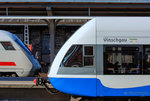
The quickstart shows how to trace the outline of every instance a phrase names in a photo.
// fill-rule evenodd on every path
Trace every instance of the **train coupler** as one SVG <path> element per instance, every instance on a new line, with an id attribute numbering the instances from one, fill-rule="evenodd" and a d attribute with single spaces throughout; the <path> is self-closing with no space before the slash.
<path id="1" fill-rule="evenodd" d="M 47 78 L 42 78 L 36 77 L 34 80 L 34 82 L 36 86 L 41 85 L 42 86 L 46 84 L 46 83 L 50 84 L 50 83 Z"/>
<path id="2" fill-rule="evenodd" d="M 38 85 L 43 86 L 45 87 L 47 91 L 51 94 L 57 94 L 61 91 L 59 91 L 52 87 L 52 88 L 47 85 L 51 85 L 47 78 L 40 78 L 36 77 L 34 80 L 35 85 L 38 86 Z"/>

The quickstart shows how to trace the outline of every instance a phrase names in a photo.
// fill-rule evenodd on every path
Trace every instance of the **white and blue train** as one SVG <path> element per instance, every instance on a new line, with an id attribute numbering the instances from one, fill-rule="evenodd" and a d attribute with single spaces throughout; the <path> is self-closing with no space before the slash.
<path id="1" fill-rule="evenodd" d="M 52 85 L 57 89 L 63 92 L 74 95 L 85 96 L 97 97 L 112 96 L 150 96 L 150 17 L 98 17 L 91 20 L 84 25 L 72 35 L 70 39 L 65 43 L 56 56 L 51 66 L 48 76 Z"/>
<path id="2" fill-rule="evenodd" d="M 5 77 L 3 76 L 10 77 L 15 77 L 17 76 L 22 77 L 33 76 L 39 72 L 41 68 L 41 66 L 37 60 L 35 59 L 33 55 L 30 51 L 19 38 L 15 35 L 9 32 L 2 30 L 0 30 L 0 76 Z"/>

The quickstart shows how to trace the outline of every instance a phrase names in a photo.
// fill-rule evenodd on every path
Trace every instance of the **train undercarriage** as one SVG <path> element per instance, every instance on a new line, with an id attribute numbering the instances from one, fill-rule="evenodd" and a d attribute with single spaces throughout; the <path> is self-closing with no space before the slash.
<path id="1" fill-rule="evenodd" d="M 18 77 L 18 76 L 16 72 L 0 72 L 0 77 Z"/>

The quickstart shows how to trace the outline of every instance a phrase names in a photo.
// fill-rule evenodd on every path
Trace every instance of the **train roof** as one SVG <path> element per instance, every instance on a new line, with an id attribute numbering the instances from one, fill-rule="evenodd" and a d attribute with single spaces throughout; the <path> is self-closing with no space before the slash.
<path id="1" fill-rule="evenodd" d="M 150 17 L 97 17 L 96 19 L 97 27 L 97 31 L 100 32 L 104 32 L 102 31 L 107 32 L 117 32 L 115 31 L 120 32 L 149 32 L 150 30 Z"/>
<path id="2" fill-rule="evenodd" d="M 9 32 L 4 30 L 0 30 L 0 41 L 9 41 L 17 39 L 16 38 L 14 34 L 13 36 L 13 34 Z"/>

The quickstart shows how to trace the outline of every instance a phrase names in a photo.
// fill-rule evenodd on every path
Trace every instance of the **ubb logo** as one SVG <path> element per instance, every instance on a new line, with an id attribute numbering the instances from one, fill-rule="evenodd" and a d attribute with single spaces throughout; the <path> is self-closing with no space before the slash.
<path id="1" fill-rule="evenodd" d="M 131 43 L 137 43 L 138 39 L 136 38 L 131 38 L 129 39 Z"/>

